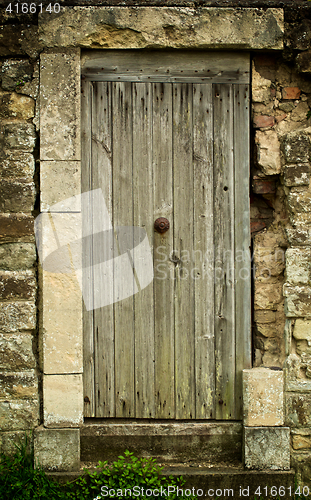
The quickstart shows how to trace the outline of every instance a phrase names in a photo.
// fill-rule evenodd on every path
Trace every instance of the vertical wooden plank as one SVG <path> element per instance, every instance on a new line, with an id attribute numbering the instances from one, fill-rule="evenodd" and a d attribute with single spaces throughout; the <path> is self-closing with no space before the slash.
<path id="1" fill-rule="evenodd" d="M 214 303 L 214 269 L 213 265 L 214 255 L 213 214 L 213 133 L 212 84 L 193 84 L 193 156 L 194 190 L 193 194 L 194 204 L 194 221 L 193 225 L 194 245 L 194 253 L 191 265 L 192 269 L 190 278 L 195 291 L 195 366 L 196 400 L 196 419 L 215 418 L 215 386 Z"/>
<path id="2" fill-rule="evenodd" d="M 172 138 L 172 84 L 168 83 L 152 83 L 153 93 L 153 179 L 154 201 L 154 219 L 161 217 L 167 218 L 170 223 L 170 229 L 162 235 L 154 231 L 154 292 L 155 324 L 155 387 L 156 409 L 155 418 L 171 419 L 175 418 L 174 327 L 174 271 L 175 265 L 171 258 L 173 250 L 173 205 Z"/>
<path id="3" fill-rule="evenodd" d="M 133 117 L 133 186 L 135 187 L 133 196 L 134 216 L 134 226 L 145 229 L 152 249 L 153 229 L 153 183 L 152 160 L 152 88 L 150 83 L 133 83 L 132 87 Z M 153 294 L 153 284 L 151 283 L 134 296 L 135 334 L 135 418 L 154 418 L 155 414 L 154 381 L 154 317 Z M 134 247 L 134 261 L 136 264 L 136 251 Z M 144 266 L 144 262 L 140 262 L 140 266 Z M 145 272 L 151 272 L 147 268 Z"/>
<path id="4" fill-rule="evenodd" d="M 115 329 L 115 371 L 116 417 L 131 417 L 135 416 L 134 379 L 134 299 L 135 287 L 133 270 L 129 269 L 130 261 L 127 255 L 123 253 L 123 260 L 115 259 L 114 272 L 115 303 L 114 307 Z M 131 229 L 133 225 L 133 188 L 132 165 L 132 136 L 133 132 L 132 115 L 132 84 L 128 82 L 117 82 L 112 84 L 113 120 L 113 223 L 115 231 L 118 226 L 129 226 L 128 236 L 124 230 L 121 237 L 124 242 L 125 237 L 131 238 Z M 122 242 L 120 238 L 116 241 L 121 255 Z M 128 298 L 122 298 L 125 288 L 127 292 Z"/>
<path id="5" fill-rule="evenodd" d="M 192 84 L 174 84 L 173 89 L 173 176 L 174 192 L 173 196 L 174 202 L 174 258 L 176 262 L 175 275 L 175 376 L 176 398 L 176 419 L 195 418 L 195 394 L 194 339 L 194 292 L 190 277 L 191 269 L 191 260 L 193 253 L 193 166 L 192 162 L 193 152 L 192 113 Z"/>
<path id="6" fill-rule="evenodd" d="M 95 367 L 95 389 L 96 417 L 115 417 L 114 382 L 114 328 L 113 305 L 113 269 L 111 265 L 111 274 L 106 268 L 107 262 L 112 259 L 114 251 L 112 233 L 107 232 L 112 226 L 112 147 L 111 138 L 112 132 L 111 83 L 94 82 L 94 96 L 92 106 L 92 189 L 102 189 L 105 206 L 94 207 L 95 213 L 93 224 L 93 260 L 96 264 L 94 268 L 94 293 L 98 302 L 107 305 L 94 309 Z M 98 238 L 99 233 L 103 236 Z"/>
<path id="7" fill-rule="evenodd" d="M 233 159 L 233 92 L 232 85 L 226 84 L 215 84 L 213 88 L 214 92 L 214 226 L 215 251 L 215 332 L 216 394 L 216 419 L 235 419 L 235 321 L 234 248 L 234 182 Z"/>
<path id="8" fill-rule="evenodd" d="M 83 374 L 84 394 L 84 417 L 95 417 L 94 369 L 95 369 L 94 356 L 94 341 L 93 318 L 93 311 L 87 311 L 83 301 L 83 356 L 84 370 Z M 91 141 L 91 115 L 93 86 L 91 82 L 82 80 L 81 124 L 82 142 L 82 171 L 81 186 L 82 192 L 88 193 L 92 188 Z M 83 238 L 82 257 L 83 268 L 82 275 L 83 290 L 89 295 L 93 293 L 92 288 L 92 243 L 90 238 Z M 83 218 L 82 223 L 82 232 L 83 236 L 89 233 L 88 229 L 91 222 L 91 204 L 85 203 L 82 207 Z"/>
<path id="9" fill-rule="evenodd" d="M 235 176 L 235 259 L 236 281 L 235 315 L 236 335 L 236 419 L 242 419 L 242 370 L 245 368 L 251 368 L 251 271 L 250 240 L 250 218 L 249 195 L 249 166 L 250 156 L 249 145 L 250 141 L 249 134 L 249 85 L 243 85 L 234 85 L 234 154 Z"/>

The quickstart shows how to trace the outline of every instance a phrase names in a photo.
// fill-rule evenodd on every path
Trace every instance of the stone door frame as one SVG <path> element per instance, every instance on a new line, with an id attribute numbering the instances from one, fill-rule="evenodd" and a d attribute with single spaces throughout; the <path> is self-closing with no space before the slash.
<path id="1" fill-rule="evenodd" d="M 41 213 L 49 212 L 54 222 L 54 230 L 61 240 L 63 226 L 75 224 L 79 233 L 80 208 L 78 203 L 60 204 L 62 200 L 81 194 L 81 78 L 80 73 L 81 49 L 116 48 L 128 49 L 161 48 L 250 50 L 283 50 L 283 9 L 229 8 L 125 7 L 64 7 L 59 15 L 39 14 L 39 32 L 44 48 L 40 60 L 40 189 Z M 79 429 L 83 423 L 83 354 L 82 301 L 81 292 L 75 274 L 56 274 L 40 269 L 41 307 L 40 313 L 41 359 L 43 374 L 43 424 L 35 432 L 35 457 L 44 468 L 56 470 L 78 470 L 80 461 L 80 446 Z M 55 246 L 55 234 L 47 234 L 43 236 L 47 248 Z"/>

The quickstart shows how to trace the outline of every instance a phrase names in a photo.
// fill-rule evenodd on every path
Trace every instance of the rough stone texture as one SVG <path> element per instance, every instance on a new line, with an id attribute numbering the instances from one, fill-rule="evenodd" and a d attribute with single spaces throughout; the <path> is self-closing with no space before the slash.
<path id="1" fill-rule="evenodd" d="M 0 118 L 14 118 L 24 120 L 30 119 L 34 117 L 34 107 L 35 103 L 33 99 L 29 97 L 24 95 L 20 95 L 16 93 L 4 93 L 0 91 Z"/>
<path id="2" fill-rule="evenodd" d="M 37 287 L 36 277 L 33 271 L 12 271 L 5 271 L 0 273 L 0 300 L 35 300 Z"/>
<path id="3" fill-rule="evenodd" d="M 26 181 L 33 181 L 33 177 L 35 170 L 35 164 L 33 155 L 29 153 L 19 152 L 5 151 L 7 152 L 1 152 L 1 156 L 4 155 L 0 159 L 0 174 L 2 178 L 11 178 L 15 179 L 22 178 Z"/>
<path id="4" fill-rule="evenodd" d="M 286 233 L 289 243 L 294 246 L 302 246 L 311 245 L 311 228 L 298 226 L 295 229 L 289 226 L 285 228 Z"/>
<path id="5" fill-rule="evenodd" d="M 291 187 L 294 186 L 309 185 L 310 177 L 310 167 L 308 163 L 299 163 L 295 165 L 285 165 L 283 168 L 284 184 Z"/>
<path id="6" fill-rule="evenodd" d="M 80 466 L 80 433 L 79 429 L 46 429 L 41 426 L 35 430 L 34 437 L 34 445 L 35 463 L 40 465 L 44 470 L 53 471 L 72 471 L 79 470 Z"/>
<path id="7" fill-rule="evenodd" d="M 293 226 L 311 225 L 311 186 L 306 187 L 300 187 L 292 188 L 287 198 L 289 211 L 290 215 L 290 219 Z"/>
<path id="8" fill-rule="evenodd" d="M 15 123 L 11 123 L 3 124 L 0 128 L 0 145 L 4 145 L 4 148 L 15 149 L 23 151 L 27 151 L 32 152 L 35 146 L 36 138 L 35 128 L 33 124 L 29 123 L 13 122 Z"/>
<path id="9" fill-rule="evenodd" d="M 311 394 L 306 394 L 286 393 L 286 412 L 285 423 L 293 428 L 298 427 L 306 427 L 311 425 Z"/>
<path id="10" fill-rule="evenodd" d="M 1 401 L 0 399 L 0 427 L 2 431 L 10 431 L 19 430 L 32 429 L 38 425 L 39 421 L 39 405 L 37 400 L 25 400 Z"/>
<path id="11" fill-rule="evenodd" d="M 279 141 L 276 132 L 272 130 L 266 131 L 256 131 L 255 141 L 257 146 L 257 157 L 258 165 L 264 175 L 274 175 L 279 174 L 281 170 L 280 147 Z"/>
<path id="12" fill-rule="evenodd" d="M 296 285 L 311 285 L 311 248 L 289 248 L 286 252 L 286 271 L 285 275 L 287 282 Z"/>
<path id="13" fill-rule="evenodd" d="M 1 76 L 1 85 L 4 90 L 11 91 L 15 91 L 18 85 L 22 83 L 30 82 L 32 78 L 33 68 L 28 59 L 8 59 L 3 61 L 0 74 Z"/>
<path id="14" fill-rule="evenodd" d="M 273 283 L 269 282 L 266 283 L 255 281 L 255 298 L 254 305 L 255 309 L 272 310 L 276 310 L 278 305 L 282 300 L 282 283 L 277 281 Z"/>
<path id="15" fill-rule="evenodd" d="M 43 53 L 41 56 L 41 77 L 40 100 L 40 140 L 41 160 L 80 160 L 80 58 L 79 49 L 73 49 L 66 51 L 63 50 L 59 53 Z M 66 28 L 66 32 L 71 31 Z"/>
<path id="16" fill-rule="evenodd" d="M 35 302 L 19 302 L 15 301 L 17 302 L 0 303 L 0 330 L 3 332 L 15 332 L 19 330 L 30 330 L 35 329 L 36 325 L 36 307 Z"/>
<path id="17" fill-rule="evenodd" d="M 291 431 L 292 437 L 292 446 L 294 450 L 307 449 L 311 449 L 311 433 L 310 429 L 306 429 L 306 430 L 302 429 L 297 431 L 295 429 Z"/>
<path id="18" fill-rule="evenodd" d="M 284 87 L 282 91 L 282 98 L 285 99 L 299 99 L 301 92 L 301 90 L 297 87 Z"/>
<path id="19" fill-rule="evenodd" d="M 27 435 L 28 444 L 27 448 L 29 452 L 31 452 L 33 439 L 30 431 L 17 431 L 9 432 L 11 431 L 4 432 L 0 432 L 0 452 L 8 456 L 13 456 L 16 452 L 16 445 L 20 445 L 25 444 L 25 438 Z"/>
<path id="20" fill-rule="evenodd" d="M 20 212 L 27 213 L 27 212 L 31 213 L 34 208 L 35 198 L 35 189 L 34 182 L 24 182 L 22 178 L 18 181 L 11 179 L 9 180 L 2 180 L 0 187 L 0 211 L 3 213 L 16 213 Z"/>
<path id="21" fill-rule="evenodd" d="M 285 297 L 285 312 L 287 317 L 311 317 L 311 288 L 306 286 L 292 286 L 285 283 L 283 292 Z"/>
<path id="22" fill-rule="evenodd" d="M 31 399 L 38 400 L 38 380 L 37 376 L 33 370 L 29 372 L 0 372 L 0 400 L 14 400 L 19 400 L 24 399 L 33 400 Z"/>
<path id="23" fill-rule="evenodd" d="M 308 136 L 299 130 L 298 132 L 293 132 L 284 136 L 281 141 L 281 148 L 286 162 L 295 164 L 301 162 L 309 162 L 310 156 L 310 140 Z"/>
<path id="24" fill-rule="evenodd" d="M 94 7 L 85 8 L 75 7 L 70 9 L 65 7 L 58 16 L 43 14 L 39 16 L 39 24 L 40 38 L 46 47 L 63 47 L 78 46 L 86 48 L 159 48 L 170 47 L 179 48 L 186 47 L 205 48 L 258 49 L 262 48 L 281 49 L 283 45 L 283 13 L 281 9 L 252 9 L 238 10 L 230 8 L 219 9 L 204 7 L 197 9 L 186 7 L 182 9 L 171 7 L 130 7 L 126 9 L 119 7 Z"/>
<path id="25" fill-rule="evenodd" d="M 33 335 L 29 333 L 14 333 L 10 334 L 0 334 L 0 371 L 14 371 L 18 372 L 22 370 L 29 370 L 36 367 L 36 363 L 33 345 L 34 342 Z"/>
<path id="26" fill-rule="evenodd" d="M 260 470 L 264 469 L 271 470 L 290 470 L 290 429 L 287 427 L 244 427 L 244 451 L 245 467 L 248 469 L 255 469 Z"/>
<path id="27" fill-rule="evenodd" d="M 296 60 L 296 61 L 299 71 L 305 73 L 303 72 L 310 73 L 311 71 L 311 50 L 305 50 L 307 51 L 298 54 Z"/>
<path id="28" fill-rule="evenodd" d="M 81 170 L 80 162 L 72 161 L 41 161 L 40 178 L 41 211 L 53 210 L 53 205 L 57 203 L 58 205 L 58 211 L 68 211 L 68 207 L 64 205 L 63 208 L 60 202 L 65 199 L 81 194 Z M 74 212 L 81 210 L 80 197 L 77 197 L 77 201 L 69 209 Z"/>
<path id="29" fill-rule="evenodd" d="M 297 484 L 298 484 L 302 487 L 306 485 L 311 487 L 310 483 L 311 471 L 311 453 L 308 451 L 293 451 L 291 454 L 291 466 L 295 469 L 296 475 Z"/>
<path id="30" fill-rule="evenodd" d="M 284 412 L 283 408 L 284 404 L 283 395 L 284 384 L 282 371 L 269 370 L 268 368 L 252 368 L 254 369 L 243 370 L 243 421 L 244 425 L 249 427 L 264 426 L 282 426 L 284 422 Z"/>
<path id="31" fill-rule="evenodd" d="M 35 244 L 31 243 L 7 243 L 0 245 L 0 269 L 10 271 L 25 270 L 33 268 L 36 261 L 36 248 Z"/>
<path id="32" fill-rule="evenodd" d="M 294 332 L 293 330 L 293 335 L 296 340 L 305 340 L 307 341 L 309 346 L 311 346 L 311 320 L 303 319 L 298 319 L 295 321 Z"/>
<path id="33" fill-rule="evenodd" d="M 84 407 L 83 398 L 83 390 L 82 375 L 78 374 L 70 375 L 44 375 L 43 382 L 43 395 L 44 417 L 44 425 L 51 428 L 56 427 L 77 427 L 83 423 L 83 411 Z"/>
<path id="34" fill-rule="evenodd" d="M 19 241 L 30 242 L 34 242 L 35 238 L 34 233 L 34 220 L 33 216 L 22 214 L 0 214 L 0 242 L 15 242 Z"/>
<path id="35" fill-rule="evenodd" d="M 98 423 L 85 423 L 80 429 L 81 445 L 81 460 L 87 462 L 96 462 L 100 460 L 114 461 L 126 449 L 135 450 L 135 455 L 154 458 L 161 463 L 186 463 L 200 462 L 215 464 L 232 463 L 240 462 L 242 453 L 242 426 L 240 422 L 198 422 L 194 425 L 190 422 L 161 422 L 155 421 L 151 423 L 146 421 L 126 422 L 112 422 L 102 421 Z"/>

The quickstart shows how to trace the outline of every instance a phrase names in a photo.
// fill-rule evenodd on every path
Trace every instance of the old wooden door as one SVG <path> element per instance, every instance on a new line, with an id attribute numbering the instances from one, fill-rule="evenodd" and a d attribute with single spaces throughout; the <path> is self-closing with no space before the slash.
<path id="1" fill-rule="evenodd" d="M 250 364 L 250 282 L 249 225 L 249 55 L 216 53 L 108 51 L 85 54 L 83 61 L 83 192 L 101 187 L 113 227 L 138 226 L 146 231 L 153 254 L 154 279 L 147 287 L 122 300 L 84 314 L 85 339 L 84 366 L 85 416 L 167 419 L 241 419 L 241 370 Z M 154 230 L 154 221 L 160 217 L 168 218 L 170 229 L 161 235 Z M 103 250 L 98 242 L 92 248 L 86 249 L 88 262 L 96 260 Z"/>

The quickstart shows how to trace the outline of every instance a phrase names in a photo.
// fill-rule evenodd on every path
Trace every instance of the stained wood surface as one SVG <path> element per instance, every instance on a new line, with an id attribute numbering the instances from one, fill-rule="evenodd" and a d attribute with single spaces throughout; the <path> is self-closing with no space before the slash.
<path id="1" fill-rule="evenodd" d="M 85 416 L 172 419 L 241 419 L 241 370 L 250 363 L 250 280 L 239 280 L 238 275 L 248 267 L 249 237 L 248 168 L 249 162 L 248 137 L 248 85 L 192 83 L 174 83 L 96 82 L 92 85 L 86 80 L 84 140 L 92 155 L 84 153 L 83 190 L 101 188 L 114 230 L 114 238 L 91 247 L 92 259 L 98 263 L 101 255 L 123 256 L 117 228 L 127 226 L 128 238 L 134 238 L 131 226 L 145 229 L 153 255 L 154 281 L 141 290 L 134 250 L 125 256 L 129 266 L 126 273 L 116 260 L 113 268 L 113 303 L 85 314 L 85 393 L 90 399 Z M 163 234 L 155 233 L 153 225 L 157 217 L 166 217 L 170 223 L 170 230 Z M 96 223 L 96 231 L 110 229 L 100 217 Z M 242 249 L 243 261 L 237 264 L 236 256 Z M 98 264 L 96 270 L 100 273 L 106 270 Z M 129 296 L 121 300 L 125 288 Z M 94 294 L 106 292 L 95 288 Z M 92 130 L 90 146 L 90 124 Z"/>
<path id="2" fill-rule="evenodd" d="M 249 53 L 232 54 L 233 52 L 168 50 L 162 51 L 113 50 L 87 51 L 82 54 L 82 74 L 93 81 L 118 81 L 167 82 L 218 83 L 249 83 L 250 74 L 249 59 Z"/>

